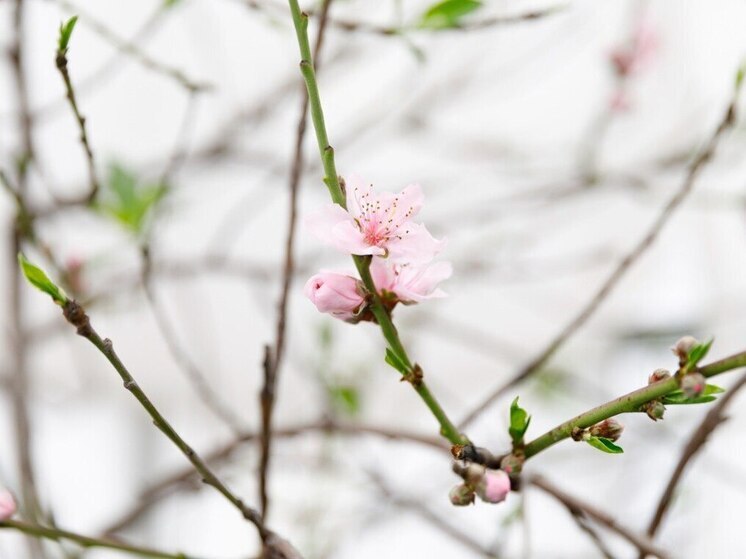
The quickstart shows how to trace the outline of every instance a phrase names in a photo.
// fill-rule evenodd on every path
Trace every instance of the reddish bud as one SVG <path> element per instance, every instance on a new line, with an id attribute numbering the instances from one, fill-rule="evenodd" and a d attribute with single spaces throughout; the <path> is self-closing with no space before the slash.
<path id="1" fill-rule="evenodd" d="M 667 379 L 671 377 L 671 373 L 668 370 L 661 368 L 654 370 L 650 375 L 648 379 L 648 383 L 651 384 Z"/>
<path id="2" fill-rule="evenodd" d="M 704 376 L 699 373 L 689 373 L 681 378 L 680 387 L 687 398 L 694 398 L 701 395 L 704 391 L 706 386 L 706 381 Z"/>
<path id="3" fill-rule="evenodd" d="M 449 493 L 449 499 L 454 506 L 466 506 L 474 503 L 475 499 L 475 492 L 467 484 L 463 483 L 452 488 Z"/>
<path id="4" fill-rule="evenodd" d="M 498 503 L 504 501 L 511 489 L 511 483 L 508 474 L 501 470 L 487 470 L 485 474 L 476 489 L 476 493 L 484 502 L 493 503 Z"/>
<path id="5" fill-rule="evenodd" d="M 505 456 L 501 462 L 500 469 L 512 477 L 512 476 L 516 476 L 521 473 L 524 460 L 523 458 L 512 454 Z"/>
<path id="6" fill-rule="evenodd" d="M 613 418 L 609 418 L 595 425 L 590 428 L 590 434 L 593 436 L 605 438 L 614 441 L 620 438 L 625 427 L 620 422 Z"/>
<path id="7" fill-rule="evenodd" d="M 690 351 L 700 342 L 697 339 L 691 336 L 684 336 L 677 341 L 675 345 L 671 348 L 674 354 L 678 357 L 681 364 L 685 364 L 687 362 Z"/>

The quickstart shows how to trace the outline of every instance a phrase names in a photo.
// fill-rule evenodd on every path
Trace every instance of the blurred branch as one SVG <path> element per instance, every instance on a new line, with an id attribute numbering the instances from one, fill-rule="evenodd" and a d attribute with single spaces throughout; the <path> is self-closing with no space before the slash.
<path id="1" fill-rule="evenodd" d="M 124 383 L 124 387 L 135 397 L 152 419 L 157 428 L 178 448 L 191 463 L 193 467 L 201 476 L 204 482 L 212 487 L 226 498 L 235 508 L 239 510 L 244 518 L 255 526 L 266 549 L 272 552 L 267 556 L 276 559 L 295 559 L 301 557 L 288 543 L 281 539 L 264 525 L 260 513 L 249 507 L 226 486 L 212 471 L 203 460 L 172 427 L 140 387 L 114 350 L 111 340 L 101 338 L 91 325 L 89 318 L 82 307 L 72 300 L 67 300 L 63 309 L 66 320 L 77 329 L 77 333 L 85 338 L 99 350 L 115 369 Z"/>
<path id="2" fill-rule="evenodd" d="M 473 539 L 471 535 L 460 530 L 436 514 L 421 502 L 417 500 L 400 496 L 386 484 L 383 478 L 374 472 L 368 472 L 369 477 L 377 487 L 382 495 L 394 506 L 413 513 L 443 534 L 480 556 L 490 559 L 496 559 L 499 555 Z"/>
<path id="3" fill-rule="evenodd" d="M 85 548 L 103 548 L 116 550 L 143 557 L 158 559 L 196 559 L 192 556 L 178 553 L 167 553 L 143 547 L 128 544 L 115 540 L 89 537 L 72 532 L 55 528 L 44 527 L 26 522 L 13 520 L 0 521 L 0 530 L 14 530 L 36 538 L 56 541 L 63 540 L 69 540 Z"/>
<path id="4" fill-rule="evenodd" d="M 190 93 L 197 93 L 206 91 L 212 88 L 211 84 L 194 80 L 185 75 L 181 70 L 161 62 L 151 57 L 134 42 L 121 37 L 111 28 L 85 11 L 78 5 L 68 0 L 56 0 L 60 6 L 79 16 L 80 20 L 102 38 L 111 44 L 120 51 L 130 56 L 144 67 L 173 80 Z M 168 8 L 160 7 L 159 13 Z"/>
<path id="5" fill-rule="evenodd" d="M 560 332 L 549 344 L 511 378 L 496 389 L 469 413 L 459 425 L 464 430 L 498 399 L 515 386 L 541 369 L 554 355 L 588 320 L 608 297 L 628 271 L 653 244 L 661 231 L 692 190 L 696 180 L 706 165 L 713 157 L 723 134 L 736 123 L 736 106 L 740 89 L 740 82 L 736 88 L 724 114 L 715 131 L 691 163 L 682 185 L 663 208 L 645 235 L 619 263 L 596 292 L 580 311 Z"/>
<path id="6" fill-rule="evenodd" d="M 448 448 L 438 439 L 403 430 L 391 429 L 363 424 L 345 424 L 324 419 L 318 421 L 293 427 L 273 430 L 273 438 L 289 438 L 312 433 L 331 434 L 345 436 L 369 435 L 395 441 L 410 442 L 440 451 Z M 183 485 L 195 480 L 196 476 L 193 468 L 183 468 L 154 483 L 140 494 L 137 504 L 129 511 L 123 514 L 106 528 L 104 533 L 108 535 L 121 531 L 137 522 L 149 509 Z M 217 464 L 227 460 L 244 445 L 258 441 L 261 437 L 261 432 L 248 432 L 206 454 L 205 461 L 209 464 Z"/>
<path id="7" fill-rule="evenodd" d="M 529 481 L 531 485 L 541 489 L 562 503 L 574 517 L 591 518 L 611 531 L 617 534 L 632 544 L 638 549 L 662 559 L 668 557 L 667 553 L 660 549 L 645 535 L 639 535 L 618 523 L 615 518 L 601 510 L 566 493 L 542 477 L 538 476 L 532 476 Z"/>
<path id="8" fill-rule="evenodd" d="M 676 489 L 690 461 L 696 456 L 706 443 L 709 437 L 727 418 L 724 413 L 728 405 L 738 392 L 746 383 L 746 375 L 742 375 L 740 379 L 712 406 L 698 427 L 692 434 L 687 443 L 658 502 L 655 512 L 647 528 L 647 535 L 653 538 L 661 524 L 671 504 Z M 641 558 L 646 557 L 642 553 Z"/>
<path id="9" fill-rule="evenodd" d="M 265 347 L 264 374 L 264 384 L 260 394 L 262 435 L 261 442 L 261 451 L 258 474 L 259 483 L 260 509 L 266 519 L 269 502 L 267 485 L 271 452 L 272 431 L 271 427 L 276 398 L 277 379 L 284 352 L 290 287 L 294 273 L 294 256 L 299 186 L 304 164 L 303 143 L 305 137 L 309 99 L 307 91 L 303 88 L 300 114 L 295 137 L 294 152 L 289 181 L 289 198 L 288 219 L 284 263 L 281 282 L 281 292 L 278 304 L 278 312 L 274 348 Z M 332 0 L 323 0 L 313 55 L 318 72 L 319 57 L 328 20 L 328 15 Z"/>

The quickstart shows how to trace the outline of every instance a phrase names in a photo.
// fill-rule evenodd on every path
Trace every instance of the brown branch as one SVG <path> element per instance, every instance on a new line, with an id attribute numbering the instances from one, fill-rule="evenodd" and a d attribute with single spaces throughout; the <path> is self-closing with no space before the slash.
<path id="1" fill-rule="evenodd" d="M 734 125 L 736 118 L 736 105 L 738 98 L 739 88 L 737 88 L 724 114 L 715 131 L 691 163 L 681 186 L 662 209 L 644 236 L 618 264 L 591 298 L 550 343 L 511 378 L 492 392 L 463 419 L 459 426 L 463 430 L 492 405 L 497 399 L 542 368 L 554 355 L 588 320 L 608 297 L 631 268 L 653 244 L 661 231 L 691 192 L 697 179 L 706 165 L 712 158 L 723 134 Z"/>
<path id="2" fill-rule="evenodd" d="M 727 418 L 724 413 L 728 405 L 738 392 L 746 383 L 746 375 L 743 375 L 710 409 L 698 427 L 692 434 L 684 448 L 668 482 L 659 500 L 646 532 L 652 539 L 655 535 L 663 520 L 672 502 L 675 491 L 689 463 L 699 452 L 704 446 L 710 436 Z M 642 553 L 641 558 L 646 557 Z"/>
<path id="3" fill-rule="evenodd" d="M 64 315 L 67 321 L 76 328 L 78 334 L 85 338 L 98 349 L 118 373 L 126 388 L 138 401 L 152 419 L 155 425 L 184 455 L 201 477 L 204 483 L 214 488 L 240 512 L 244 518 L 255 526 L 263 543 L 266 557 L 274 559 L 296 559 L 301 556 L 286 542 L 267 528 L 258 512 L 247 505 L 226 486 L 214 473 L 200 456 L 175 430 L 152 402 L 141 388 L 115 351 L 111 340 L 101 338 L 91 324 L 89 318 L 82 307 L 73 300 L 67 300 L 63 308 Z"/>
<path id="4" fill-rule="evenodd" d="M 653 555 L 661 559 L 668 557 L 667 553 L 660 549 L 645 535 L 640 535 L 618 523 L 615 518 L 601 510 L 564 492 L 542 477 L 538 476 L 532 476 L 527 480 L 531 485 L 541 489 L 556 499 L 566 507 L 573 516 L 578 515 L 592 519 L 623 538 L 640 550 Z"/>
<path id="5" fill-rule="evenodd" d="M 303 87 L 301 109 L 296 132 L 293 161 L 289 181 L 289 191 L 288 226 L 286 240 L 281 292 L 278 304 L 278 312 L 274 348 L 265 347 L 264 372 L 264 383 L 260 395 L 262 430 L 260 463 L 258 469 L 260 508 L 263 518 L 266 518 L 269 504 L 268 489 L 268 479 L 271 451 L 272 431 L 271 427 L 276 398 L 277 379 L 285 348 L 289 294 L 294 272 L 294 255 L 299 187 L 303 169 L 303 144 L 306 131 L 309 100 L 305 87 Z M 328 15 L 332 0 L 324 0 L 319 21 L 313 57 L 318 71 L 320 53 L 328 20 Z"/>
<path id="6" fill-rule="evenodd" d="M 273 430 L 273 438 L 290 438 L 311 433 L 331 434 L 343 436 L 371 435 L 389 440 L 412 442 L 441 452 L 448 447 L 439 439 L 407 431 L 397 430 L 362 424 L 345 424 L 327 420 L 322 420 L 282 429 Z M 139 495 L 137 504 L 129 511 L 123 514 L 105 529 L 104 534 L 110 535 L 121 531 L 134 524 L 143 517 L 148 510 L 183 486 L 198 481 L 193 468 L 188 467 L 179 470 L 154 483 Z M 247 432 L 233 440 L 213 450 L 205 455 L 205 462 L 209 464 L 218 464 L 226 461 L 243 446 L 261 440 L 261 432 Z"/>

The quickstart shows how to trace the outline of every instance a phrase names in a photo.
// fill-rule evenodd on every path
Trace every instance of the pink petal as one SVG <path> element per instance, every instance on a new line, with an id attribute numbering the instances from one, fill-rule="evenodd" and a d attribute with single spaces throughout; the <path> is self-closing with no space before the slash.
<path id="1" fill-rule="evenodd" d="M 350 214 L 338 205 L 329 203 L 317 211 L 308 215 L 304 222 L 306 226 L 319 240 L 348 254 L 366 255 L 375 254 L 385 254 L 384 250 L 378 247 L 372 247 L 367 244 L 355 221 Z"/>
<path id="2" fill-rule="evenodd" d="M 360 218 L 361 213 L 360 202 L 364 196 L 373 197 L 372 186 L 357 174 L 351 173 L 345 177 L 346 198 L 347 210 L 352 216 Z"/>
<path id="3" fill-rule="evenodd" d="M 446 293 L 437 287 L 439 283 L 449 278 L 452 274 L 452 265 L 448 262 L 438 262 L 423 268 L 404 266 L 400 270 L 399 282 L 395 290 L 398 297 L 404 302 L 421 302 L 428 299 L 445 297 Z"/>
<path id="4" fill-rule="evenodd" d="M 400 238 L 391 239 L 386 247 L 389 249 L 389 257 L 394 261 L 398 262 L 425 263 L 431 261 L 436 254 L 440 252 L 445 245 L 445 241 L 435 239 L 430 233 L 424 225 L 413 223 L 406 223 L 400 228 L 399 233 Z"/>
<path id="5" fill-rule="evenodd" d="M 398 202 L 402 210 L 410 213 L 409 217 L 410 219 L 417 215 L 422 207 L 424 202 L 424 195 L 421 186 L 415 182 L 406 186 L 398 195 Z"/>
<path id="6" fill-rule="evenodd" d="M 377 291 L 380 292 L 384 290 L 391 292 L 393 292 L 397 277 L 392 266 L 390 264 L 387 259 L 379 258 L 373 258 L 370 268 L 372 278 Z"/>

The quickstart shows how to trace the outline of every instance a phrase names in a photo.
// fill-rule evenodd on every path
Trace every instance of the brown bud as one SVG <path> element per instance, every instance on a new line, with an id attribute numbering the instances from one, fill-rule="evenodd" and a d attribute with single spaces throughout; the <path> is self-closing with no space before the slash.
<path id="1" fill-rule="evenodd" d="M 701 395 L 704 391 L 706 386 L 706 381 L 704 376 L 699 373 L 690 373 L 683 376 L 680 383 L 680 388 L 687 398 L 694 398 Z"/>
<path id="2" fill-rule="evenodd" d="M 651 384 L 667 379 L 671 377 L 671 373 L 668 370 L 661 368 L 654 370 L 650 375 L 648 379 L 648 383 Z"/>
<path id="3" fill-rule="evenodd" d="M 656 421 L 663 418 L 665 411 L 665 407 L 659 400 L 655 400 L 650 402 L 645 405 L 644 410 L 650 418 L 654 421 Z"/>
<path id="4" fill-rule="evenodd" d="M 511 476 L 511 477 L 519 475 L 521 473 L 524 460 L 523 456 L 517 456 L 513 454 L 509 454 L 503 458 L 501 462 L 500 469 Z"/>
<path id="5" fill-rule="evenodd" d="M 590 428 L 590 434 L 593 436 L 600 437 L 616 441 L 622 434 L 624 427 L 621 423 L 614 418 L 609 418 L 597 424 L 596 424 Z"/>
<path id="6" fill-rule="evenodd" d="M 454 506 L 466 506 L 474 503 L 475 499 L 475 494 L 473 489 L 466 484 L 462 483 L 452 488 L 449 493 L 449 499 Z"/>

